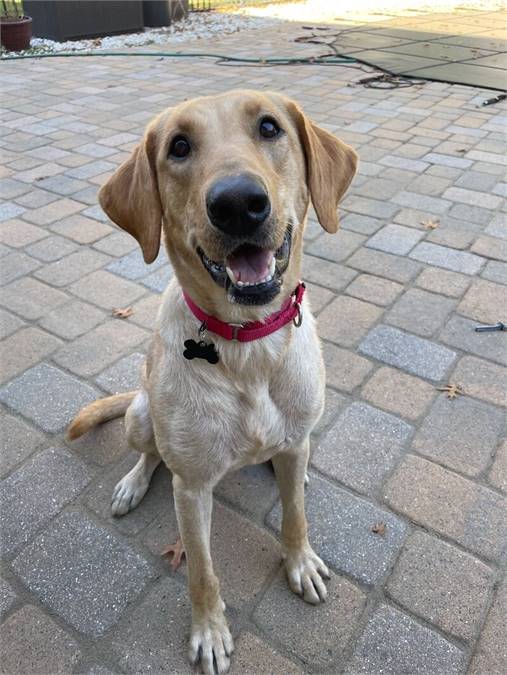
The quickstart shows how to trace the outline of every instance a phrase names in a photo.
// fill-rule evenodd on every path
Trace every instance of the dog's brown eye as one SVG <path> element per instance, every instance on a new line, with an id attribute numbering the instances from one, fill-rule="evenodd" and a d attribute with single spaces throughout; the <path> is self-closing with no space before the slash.
<path id="1" fill-rule="evenodd" d="M 172 141 L 169 150 L 169 156 L 176 159 L 184 159 L 190 152 L 190 144 L 188 140 L 183 136 L 176 136 Z"/>
<path id="2" fill-rule="evenodd" d="M 281 130 L 277 123 L 273 118 L 269 117 L 263 117 L 260 122 L 259 131 L 261 136 L 265 138 L 270 139 L 277 137 L 281 132 Z"/>

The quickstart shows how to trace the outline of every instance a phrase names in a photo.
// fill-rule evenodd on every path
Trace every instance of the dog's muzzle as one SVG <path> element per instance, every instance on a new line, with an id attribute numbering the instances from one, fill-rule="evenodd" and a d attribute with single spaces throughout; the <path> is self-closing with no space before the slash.
<path id="1" fill-rule="evenodd" d="M 202 249 L 198 247 L 197 252 L 204 266 L 216 284 L 226 289 L 228 299 L 232 302 L 249 305 L 262 305 L 271 302 L 280 291 L 284 273 L 287 269 L 290 257 L 292 240 L 292 229 L 290 225 L 286 230 L 282 245 L 274 251 L 251 244 L 242 244 L 231 253 L 224 261 L 219 263 L 208 258 Z"/>

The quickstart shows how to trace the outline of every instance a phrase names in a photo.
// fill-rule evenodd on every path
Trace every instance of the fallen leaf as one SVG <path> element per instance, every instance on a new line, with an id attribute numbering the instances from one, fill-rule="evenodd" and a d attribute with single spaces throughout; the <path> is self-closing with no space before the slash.
<path id="1" fill-rule="evenodd" d="M 172 570 L 175 571 L 181 565 L 183 557 L 185 557 L 186 554 L 181 538 L 177 538 L 179 539 L 173 544 L 166 547 L 161 553 L 161 557 L 167 557 L 168 559 L 172 556 L 170 563 Z"/>
<path id="2" fill-rule="evenodd" d="M 126 319 L 134 313 L 134 311 L 131 306 L 126 308 L 114 308 L 112 311 L 112 316 L 116 318 Z"/>
<path id="3" fill-rule="evenodd" d="M 371 530 L 374 534 L 378 534 L 381 536 L 385 536 L 386 528 L 386 524 L 382 522 L 379 522 L 374 524 Z"/>
<path id="4" fill-rule="evenodd" d="M 436 229 L 439 225 L 440 224 L 438 219 L 428 219 L 424 221 L 421 221 L 421 224 L 427 229 Z"/>
<path id="5" fill-rule="evenodd" d="M 458 153 L 463 154 L 467 152 L 467 148 L 462 148 L 455 151 Z"/>
<path id="6" fill-rule="evenodd" d="M 438 388 L 439 391 L 447 392 L 447 399 L 456 399 L 459 395 L 463 394 L 463 389 L 459 385 L 453 384 L 449 384 L 442 388 Z"/>

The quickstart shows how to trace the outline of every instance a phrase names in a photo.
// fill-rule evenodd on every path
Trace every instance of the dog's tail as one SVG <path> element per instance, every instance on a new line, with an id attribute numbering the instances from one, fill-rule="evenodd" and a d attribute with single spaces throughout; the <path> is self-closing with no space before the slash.
<path id="1" fill-rule="evenodd" d="M 67 434 L 69 440 L 74 440 L 98 425 L 124 415 L 127 409 L 137 393 L 137 391 L 133 391 L 125 393 L 118 394 L 102 399 L 97 400 L 83 408 L 74 419 L 71 423 L 68 429 Z"/>

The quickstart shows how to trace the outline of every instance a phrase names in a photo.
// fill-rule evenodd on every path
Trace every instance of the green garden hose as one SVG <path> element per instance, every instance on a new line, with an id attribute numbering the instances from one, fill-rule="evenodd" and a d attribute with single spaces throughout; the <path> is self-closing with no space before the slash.
<path id="1" fill-rule="evenodd" d="M 91 51 L 76 52 L 45 53 L 25 54 L 0 57 L 0 61 L 41 58 L 77 57 L 116 56 L 136 56 L 182 58 L 213 58 L 222 63 L 243 63 L 253 65 L 327 65 L 355 63 L 355 59 L 343 56 L 326 55 L 311 57 L 271 57 L 263 58 L 235 57 L 211 53 L 187 52 L 145 52 L 131 51 L 125 52 Z"/>

